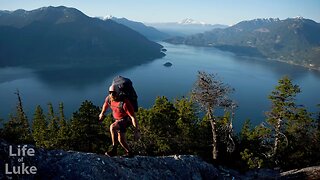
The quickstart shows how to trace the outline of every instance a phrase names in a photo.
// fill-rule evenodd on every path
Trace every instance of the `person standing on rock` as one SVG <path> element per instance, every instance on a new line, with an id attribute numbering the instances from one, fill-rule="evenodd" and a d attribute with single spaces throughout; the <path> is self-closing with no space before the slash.
<path id="1" fill-rule="evenodd" d="M 126 129 L 132 125 L 134 126 L 134 138 L 139 140 L 140 136 L 140 132 L 138 122 L 135 116 L 134 108 L 133 107 L 129 100 L 120 98 L 119 93 L 119 88 L 115 85 L 111 85 L 109 88 L 109 95 L 105 99 L 105 101 L 102 107 L 102 110 L 99 116 L 99 120 L 103 119 L 105 111 L 110 107 L 112 111 L 113 116 L 116 121 L 110 125 L 110 130 L 112 141 L 112 145 L 111 149 L 104 154 L 111 157 L 113 156 L 117 156 L 117 147 L 119 142 L 126 152 L 125 157 L 133 157 L 132 150 L 129 148 L 126 137 Z"/>

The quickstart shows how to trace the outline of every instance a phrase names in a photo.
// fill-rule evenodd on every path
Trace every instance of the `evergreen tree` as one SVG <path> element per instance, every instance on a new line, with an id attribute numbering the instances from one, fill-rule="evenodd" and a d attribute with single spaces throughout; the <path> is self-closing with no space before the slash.
<path id="1" fill-rule="evenodd" d="M 300 89 L 298 85 L 294 85 L 289 78 L 286 76 L 279 80 L 279 83 L 269 97 L 271 101 L 272 105 L 272 109 L 267 114 L 267 122 L 271 125 L 272 135 L 266 138 L 273 141 L 272 152 L 270 155 L 270 160 L 278 165 L 284 169 L 292 168 L 307 165 L 311 157 L 309 156 L 312 142 L 314 138 L 312 135 L 315 130 L 313 120 L 310 113 L 302 106 L 297 106 L 295 102 L 295 98 L 298 93 L 300 93 Z"/>
<path id="2" fill-rule="evenodd" d="M 61 148 L 66 150 L 70 148 L 69 144 L 70 138 L 70 129 L 69 125 L 66 120 L 65 118 L 64 111 L 64 107 L 63 103 L 60 103 L 59 106 L 59 124 L 58 122 L 59 129 L 57 133 L 57 147 Z"/>
<path id="3" fill-rule="evenodd" d="M 151 127 L 148 122 L 149 122 L 150 116 L 151 115 L 150 110 L 144 109 L 140 107 L 138 110 L 137 114 L 136 112 L 136 117 L 138 121 L 140 127 L 141 137 L 139 141 L 135 142 L 136 141 L 131 141 L 133 138 L 132 132 L 129 130 L 128 137 L 128 143 L 132 143 L 130 145 L 134 150 L 135 151 L 141 155 L 155 155 L 155 148 L 153 139 L 149 139 L 153 136 L 154 137 L 156 136 L 151 134 L 153 134 Z"/>
<path id="4" fill-rule="evenodd" d="M 288 145 L 283 151 L 279 153 L 280 158 L 280 164 L 283 168 L 290 169 L 291 167 L 296 168 L 300 168 L 305 167 L 310 165 L 309 162 L 313 157 L 310 157 L 312 145 L 314 140 L 313 137 L 313 133 L 316 128 L 313 125 L 311 114 L 307 112 L 306 108 L 297 108 L 293 117 L 287 122 L 285 134 L 288 140 Z"/>
<path id="5" fill-rule="evenodd" d="M 177 110 L 172 103 L 168 101 L 167 97 L 157 97 L 154 106 L 149 110 L 138 113 L 138 119 L 143 118 L 143 123 L 139 124 L 142 128 L 142 137 L 141 141 L 145 147 L 145 151 L 150 155 L 166 155 L 171 154 L 178 151 L 177 142 L 177 137 L 180 132 L 176 124 L 178 117 Z"/>
<path id="6" fill-rule="evenodd" d="M 176 125 L 176 122 L 178 118 L 177 111 L 173 104 L 165 97 L 157 97 L 157 98 L 154 105 L 151 110 L 151 116 L 148 123 L 153 130 L 154 133 L 156 133 L 158 139 L 156 140 L 157 144 L 157 146 L 159 149 L 159 154 L 172 154 L 172 152 L 176 152 L 177 148 L 176 143 L 177 145 L 176 138 L 179 133 L 180 133 Z"/>
<path id="7" fill-rule="evenodd" d="M 36 146 L 41 147 L 45 147 L 47 140 L 48 136 L 47 135 L 47 124 L 45 116 L 41 107 L 39 106 L 37 106 L 34 116 L 32 126 L 32 132 L 33 138 L 36 144 Z"/>
<path id="8" fill-rule="evenodd" d="M 196 144 L 197 148 L 197 152 L 200 156 L 209 161 L 212 161 L 212 146 L 213 142 L 212 135 L 212 129 L 208 116 L 204 116 L 199 124 L 197 128 L 198 129 L 196 133 L 197 135 L 198 140 L 194 142 Z"/>
<path id="9" fill-rule="evenodd" d="M 47 148 L 52 149 L 56 148 L 57 147 L 58 139 L 58 132 L 59 128 L 58 123 L 58 117 L 55 115 L 52 103 L 48 103 L 48 109 L 47 122 L 49 122 L 48 127 L 48 140 L 46 146 Z"/>
<path id="10" fill-rule="evenodd" d="M 198 125 L 200 121 L 197 115 L 197 110 L 195 104 L 190 100 L 186 98 L 182 98 L 175 101 L 174 106 L 177 110 L 178 115 L 178 119 L 176 123 L 180 133 L 177 137 L 178 138 L 177 140 L 178 144 L 177 145 L 179 148 L 177 153 L 187 154 L 191 154 L 196 153 L 197 147 L 198 146 L 194 143 L 198 141 L 197 133 L 198 131 Z"/>
<path id="11" fill-rule="evenodd" d="M 274 129 L 274 135 L 275 133 L 273 149 L 273 154 L 277 154 L 278 149 L 284 147 L 283 143 L 288 144 L 287 139 L 284 134 L 284 123 L 288 122 L 291 118 L 289 118 L 293 116 L 294 110 L 296 107 L 295 102 L 294 102 L 296 94 L 300 92 L 300 88 L 296 85 L 293 85 L 290 79 L 286 76 L 279 80 L 279 84 L 271 94 L 268 99 L 270 99 L 272 104 L 272 108 L 270 112 L 267 113 L 268 118 L 267 121 Z"/>
<path id="12" fill-rule="evenodd" d="M 260 125 L 254 128 L 252 128 L 251 122 L 250 120 L 246 120 L 240 132 L 239 136 L 240 140 L 238 148 L 241 156 L 241 160 L 242 160 L 246 163 L 240 167 L 242 170 L 247 171 L 248 169 L 252 169 L 261 168 L 265 166 L 265 160 L 264 162 L 265 157 L 264 152 L 268 150 L 263 144 L 262 140 L 265 139 L 266 135 L 270 133 L 269 129 L 265 128 L 264 126 Z"/>
<path id="13" fill-rule="evenodd" d="M 26 115 L 23 108 L 22 101 L 19 91 L 18 91 L 14 94 L 16 94 L 18 98 L 18 102 L 16 108 L 16 116 L 10 115 L 8 123 L 4 123 L 3 136 L 7 141 L 15 143 L 33 143 L 33 138 L 32 138 L 30 126 Z"/>
<path id="14" fill-rule="evenodd" d="M 62 122 L 63 125 L 65 121 L 66 122 L 64 111 L 64 106 L 62 102 L 60 103 L 59 104 L 59 112 L 60 118 L 59 116 L 60 120 L 60 126 Z"/>
<path id="15" fill-rule="evenodd" d="M 107 140 L 106 131 L 99 122 L 98 118 L 100 113 L 99 107 L 93 105 L 93 103 L 89 101 L 84 101 L 78 111 L 73 114 L 71 121 L 70 130 L 71 134 L 70 141 L 71 149 L 79 151 L 92 152 L 97 152 L 102 153 L 105 149 Z"/>

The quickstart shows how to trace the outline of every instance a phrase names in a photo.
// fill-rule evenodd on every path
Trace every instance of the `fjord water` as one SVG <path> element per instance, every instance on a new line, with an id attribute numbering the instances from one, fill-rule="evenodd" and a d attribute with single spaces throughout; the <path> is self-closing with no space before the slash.
<path id="1" fill-rule="evenodd" d="M 302 91 L 297 97 L 298 103 L 304 105 L 312 112 L 318 111 L 315 104 L 320 104 L 320 97 L 318 94 L 320 91 L 320 72 L 306 69 L 301 67 L 270 60 L 245 57 L 240 57 L 230 53 L 221 51 L 211 48 L 194 47 L 182 45 L 174 45 L 165 43 L 161 43 L 167 51 L 165 58 L 157 59 L 149 63 L 119 71 L 110 67 L 62 67 L 43 70 L 27 68 L 0 68 L 0 97 L 1 101 L 0 106 L 0 118 L 7 120 L 9 113 L 14 113 L 17 100 L 15 93 L 17 89 L 20 91 L 26 113 L 31 120 L 36 106 L 40 104 L 46 113 L 47 103 L 51 102 L 54 106 L 56 112 L 58 112 L 58 103 L 63 101 L 66 115 L 69 117 L 78 109 L 83 101 L 88 100 L 92 101 L 96 106 L 101 106 L 106 95 L 108 87 L 116 75 L 121 75 L 130 78 L 133 82 L 139 97 L 139 105 L 145 108 L 149 108 L 153 105 L 154 101 L 157 96 L 166 96 L 170 101 L 184 96 L 188 96 L 196 80 L 198 71 L 203 71 L 216 74 L 225 83 L 236 90 L 231 96 L 238 104 L 238 108 L 235 115 L 234 124 L 235 129 L 238 131 L 246 119 L 250 119 L 255 126 L 266 119 L 264 113 L 270 109 L 270 103 L 267 98 L 282 76 L 287 75 L 292 79 L 294 83 L 299 85 Z M 168 61 L 174 64 L 170 67 L 166 67 L 162 65 Z"/>

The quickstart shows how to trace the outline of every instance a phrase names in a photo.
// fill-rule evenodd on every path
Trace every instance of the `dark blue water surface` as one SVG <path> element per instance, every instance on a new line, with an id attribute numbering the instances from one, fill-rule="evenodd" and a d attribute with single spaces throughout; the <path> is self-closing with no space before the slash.
<path id="1" fill-rule="evenodd" d="M 270 104 L 267 98 L 282 76 L 287 75 L 292 79 L 294 83 L 299 85 L 302 91 L 297 97 L 298 103 L 305 105 L 312 113 L 317 111 L 316 104 L 320 104 L 320 72 L 314 71 L 301 67 L 264 59 L 259 59 L 247 57 L 240 57 L 233 54 L 221 51 L 211 48 L 204 48 L 181 45 L 162 44 L 167 50 L 165 58 L 155 60 L 150 63 L 119 71 L 110 67 L 99 67 L 96 65 L 92 67 L 59 67 L 42 70 L 23 68 L 0 68 L 0 118 L 7 120 L 9 114 L 15 111 L 17 98 L 14 93 L 18 89 L 22 97 L 24 106 L 30 120 L 37 105 L 41 105 L 43 109 L 47 109 L 47 103 L 52 102 L 57 113 L 59 101 L 64 103 L 66 115 L 70 117 L 74 111 L 78 109 L 83 101 L 88 100 L 92 101 L 96 105 L 101 106 L 104 100 L 108 87 L 114 76 L 119 75 L 129 77 L 133 82 L 139 97 L 139 102 L 140 106 L 148 108 L 152 106 L 157 96 L 166 96 L 171 100 L 184 96 L 188 96 L 196 80 L 198 71 L 205 71 L 209 73 L 216 73 L 223 82 L 235 89 L 232 98 L 238 103 L 239 107 L 236 112 L 234 123 L 234 127 L 239 130 L 246 119 L 251 119 L 254 125 L 258 124 L 266 119 L 264 113 L 270 109 Z M 174 64 L 170 67 L 166 67 L 162 65 L 168 61 Z"/>

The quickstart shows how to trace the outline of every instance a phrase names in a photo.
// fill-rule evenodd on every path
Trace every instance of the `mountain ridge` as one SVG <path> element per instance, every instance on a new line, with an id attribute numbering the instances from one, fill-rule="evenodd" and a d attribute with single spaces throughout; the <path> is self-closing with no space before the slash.
<path id="1" fill-rule="evenodd" d="M 299 17 L 300 18 L 288 18 L 284 20 L 274 19 L 258 19 L 247 21 L 242 21 L 230 27 L 223 29 L 214 29 L 214 30 L 186 37 L 176 37 L 164 41 L 171 43 L 199 46 L 214 47 L 220 49 L 230 51 L 240 55 L 251 56 L 255 56 L 282 61 L 287 63 L 299 65 L 314 69 L 320 69 L 320 61 L 318 58 L 320 55 L 320 24 L 312 20 Z"/>
<path id="2" fill-rule="evenodd" d="M 184 24 L 185 25 L 194 24 L 209 25 L 211 25 L 203 22 L 201 22 L 197 21 L 190 18 L 185 18 L 187 19 L 184 19 L 178 22 L 178 24 Z"/>
<path id="3" fill-rule="evenodd" d="M 56 21 L 55 23 L 63 23 L 65 18 L 65 23 L 67 18 L 70 21 L 77 20 L 74 18 L 85 18 L 89 19 L 90 18 L 80 11 L 74 8 L 71 8 L 63 6 L 56 6 L 58 7 L 50 6 L 46 6 L 48 7 L 43 7 L 36 9 L 28 11 L 23 9 L 19 9 L 14 11 L 0 11 L 0 19 L 1 17 L 0 25 L 3 25 L 16 27 L 21 28 L 35 21 L 47 21 L 52 23 Z M 71 17 L 67 16 L 69 15 L 73 16 Z M 61 20 L 57 20 L 58 17 Z M 13 18 L 18 18 L 16 19 Z"/>
<path id="4" fill-rule="evenodd" d="M 119 18 L 111 16 L 101 18 L 104 20 L 112 20 L 120 24 L 122 24 L 138 32 L 146 37 L 151 40 L 163 40 L 170 37 L 171 36 L 167 34 L 163 32 L 162 32 L 155 28 L 150 26 L 146 26 L 146 25 L 140 22 L 130 20 L 126 18 Z"/>
<path id="5" fill-rule="evenodd" d="M 154 27 L 159 30 L 173 36 L 178 36 L 176 35 L 183 36 L 187 36 L 192 34 L 201 33 L 207 31 L 208 31 L 219 28 L 225 28 L 229 27 L 227 25 L 217 24 L 209 24 L 202 22 L 197 21 L 189 18 L 187 18 L 177 22 L 173 22 L 153 23 L 145 23 L 146 25 Z"/>
<path id="6" fill-rule="evenodd" d="M 79 10 L 62 6 L 56 7 L 50 6 L 29 11 L 22 10 L 18 10 L 10 12 L 4 11 L 0 12 L 0 32 L 1 36 L 0 41 L 0 51 L 1 59 L 0 66 L 32 65 L 37 64 L 86 63 L 98 63 L 115 66 L 126 66 L 135 65 L 147 62 L 152 59 L 164 57 L 164 53 L 161 52 L 162 46 L 149 40 L 139 33 L 125 26 L 109 20 L 105 21 L 95 18 L 88 17 Z"/>

